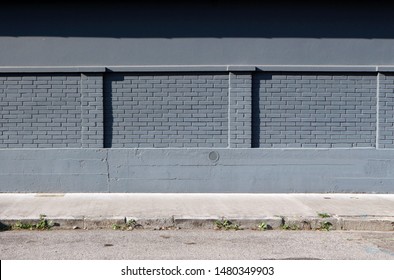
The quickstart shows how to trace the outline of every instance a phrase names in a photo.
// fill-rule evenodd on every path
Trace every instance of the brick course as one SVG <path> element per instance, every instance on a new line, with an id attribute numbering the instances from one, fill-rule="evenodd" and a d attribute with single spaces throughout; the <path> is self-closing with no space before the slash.
<path id="1" fill-rule="evenodd" d="M 15 75 L 0 75 L 0 148 L 50 148 L 81 147 L 81 110 L 80 85 L 80 75 L 27 75 L 13 74 Z"/>
<path id="2" fill-rule="evenodd" d="M 87 148 L 102 148 L 104 144 L 103 119 L 103 76 L 100 74 L 82 74 L 81 78 L 82 118 L 82 147 Z"/>
<path id="3" fill-rule="evenodd" d="M 250 148 L 252 139 L 252 77 L 251 73 L 236 73 L 230 72 L 230 120 L 230 148 Z"/>
<path id="4" fill-rule="evenodd" d="M 274 72 L 230 72 L 138 73 L 19 74 L 0 74 L 0 148 L 100 148 L 104 147 L 133 148 L 141 147 L 152 148 L 207 148 L 211 147 L 248 148 L 252 147 L 273 148 L 363 148 L 375 147 L 378 139 L 379 148 L 394 148 L 394 73 L 379 73 L 379 91 L 376 73 Z M 378 91 L 379 95 L 379 119 L 376 113 Z M 377 140 L 376 131 L 380 134 Z M 378 120 L 379 128 L 375 127 Z"/>
<path id="5" fill-rule="evenodd" d="M 378 76 L 380 76 L 379 109 L 379 148 L 394 148 L 394 75 L 387 73 L 383 73 Z"/>
<path id="6" fill-rule="evenodd" d="M 157 148 L 178 147 L 228 147 L 228 75 L 219 73 L 187 74 L 146 74 L 136 75 L 119 73 L 106 75 L 105 82 L 105 147 L 153 147 Z"/>
<path id="7" fill-rule="evenodd" d="M 376 143 L 376 75 L 360 74 L 316 73 L 312 74 L 306 73 L 299 74 L 293 73 L 263 73 L 255 75 L 253 87 L 256 92 L 259 106 L 257 121 L 253 125 L 259 129 L 258 141 L 260 147 L 306 147 L 310 148 L 357 147 L 374 147 Z"/>

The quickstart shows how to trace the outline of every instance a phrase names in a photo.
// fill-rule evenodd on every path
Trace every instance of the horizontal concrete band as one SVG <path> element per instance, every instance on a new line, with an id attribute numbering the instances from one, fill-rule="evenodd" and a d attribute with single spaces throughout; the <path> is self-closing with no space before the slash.
<path id="1" fill-rule="evenodd" d="M 355 192 L 394 193 L 394 150 L 358 149 L 2 149 L 0 153 L 0 192 L 71 192 L 156 193 L 278 193 Z"/>
<path id="2" fill-rule="evenodd" d="M 243 72 L 266 71 L 300 72 L 394 72 L 394 66 L 388 65 L 381 66 L 377 65 L 149 65 L 145 66 L 33 66 L 4 66 L 0 67 L 0 73 L 93 73 L 116 72 L 228 72 Z"/>
<path id="3" fill-rule="evenodd" d="M 327 218 L 305 217 L 271 217 L 249 218 L 237 218 L 229 220 L 232 224 L 226 228 L 220 228 L 217 222 L 228 220 L 223 217 L 205 217 L 207 218 L 177 217 L 172 216 L 165 218 L 113 217 L 61 217 L 47 218 L 50 228 L 62 230 L 73 229 L 86 229 L 90 230 L 101 229 L 114 229 L 123 230 L 146 229 L 150 230 L 175 229 L 230 229 L 275 230 L 356 230 L 379 231 L 394 231 L 394 217 L 335 217 Z M 39 223 L 40 219 L 22 218 L 0 219 L 0 227 L 18 229 L 17 224 L 35 225 Z"/>

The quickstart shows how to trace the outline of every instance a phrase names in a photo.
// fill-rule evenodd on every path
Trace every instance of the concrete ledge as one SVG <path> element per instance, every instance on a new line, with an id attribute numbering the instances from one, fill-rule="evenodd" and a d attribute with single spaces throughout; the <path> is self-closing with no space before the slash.
<path id="1" fill-rule="evenodd" d="M 37 224 L 41 214 L 46 214 L 46 220 L 56 225 L 52 229 L 111 229 L 116 225 L 115 229 L 141 229 L 150 230 L 173 229 L 215 229 L 217 221 L 228 221 L 237 225 L 242 229 L 257 230 L 262 223 L 266 224 L 268 229 L 281 230 L 358 230 L 381 231 L 394 231 L 394 194 L 335 194 L 331 193 L 313 194 L 296 194 L 292 193 L 282 194 L 227 194 L 223 193 L 213 194 L 204 193 L 196 194 L 173 194 L 159 193 L 151 194 L 125 193 L 67 194 L 9 194 L 0 194 L 0 223 L 3 229 L 18 222 Z"/>
<path id="2" fill-rule="evenodd" d="M 105 67 L 97 66 L 69 66 L 71 67 L 66 66 L 60 67 L 45 66 L 27 67 L 23 66 L 17 67 L 0 67 L 0 73 L 73 73 L 96 72 L 105 72 Z"/>
<path id="3" fill-rule="evenodd" d="M 377 71 L 380 72 L 394 72 L 394 66 L 377 66 Z"/>
<path id="4" fill-rule="evenodd" d="M 343 217 L 345 218 L 341 218 L 342 228 L 344 230 L 355 230 L 378 231 L 394 231 L 394 218 L 392 217 L 383 217 L 379 218 L 373 217 L 358 217 L 360 218 L 350 217 L 349 218 Z"/>
<path id="5" fill-rule="evenodd" d="M 107 72 L 227 72 L 227 65 L 197 65 L 193 66 L 179 65 L 153 65 L 151 66 L 107 66 L 106 69 Z"/>
<path id="6" fill-rule="evenodd" d="M 294 230 L 340 230 L 341 228 L 341 224 L 338 218 L 333 217 L 327 218 L 305 217 L 284 217 L 284 222 L 282 227 L 285 229 Z"/>
<path id="7" fill-rule="evenodd" d="M 264 217 L 260 218 L 241 218 L 231 219 L 231 221 L 240 226 L 241 229 L 250 229 L 254 230 L 258 229 L 258 226 L 263 223 L 267 225 L 267 229 L 272 229 L 276 230 L 281 229 L 281 228 L 283 224 L 283 219 L 280 217 Z"/>
<path id="8" fill-rule="evenodd" d="M 171 228 L 175 227 L 174 219 L 173 217 L 161 218 L 147 218 L 141 217 L 143 218 L 130 217 L 126 217 L 127 222 L 132 220 L 136 221 L 137 228 L 142 229 L 158 230 L 163 229 Z"/>
<path id="9" fill-rule="evenodd" d="M 105 229 L 112 228 L 113 225 L 125 225 L 126 219 L 125 217 L 85 217 L 84 220 L 84 224 L 83 228 L 86 229 L 92 229 L 90 230 L 97 229 Z"/>
<path id="10" fill-rule="evenodd" d="M 92 72 L 90 73 L 119 72 L 230 72 L 234 71 L 247 72 L 262 71 L 285 72 L 394 72 L 394 66 L 390 65 L 379 66 L 377 65 L 297 65 L 147 65 L 145 66 L 131 65 L 129 66 L 10 66 L 0 67 L 0 73 L 85 73 Z"/>
<path id="11" fill-rule="evenodd" d="M 369 65 L 371 66 L 367 66 L 335 65 L 326 65 L 322 66 L 308 65 L 258 65 L 255 70 L 264 71 L 270 71 L 274 72 L 278 71 L 285 72 L 377 72 L 378 70 L 377 66 Z"/>
<path id="12" fill-rule="evenodd" d="M 255 66 L 247 65 L 229 65 L 228 67 L 227 65 L 227 70 L 231 72 L 247 72 L 251 72 L 256 71 L 256 67 Z"/>
<path id="13" fill-rule="evenodd" d="M 192 229 L 196 228 L 201 229 L 213 229 L 215 221 L 219 220 L 221 218 L 217 217 L 174 217 L 174 225 L 182 229 Z"/>
<path id="14" fill-rule="evenodd" d="M 264 223 L 268 226 L 268 230 L 334 230 L 389 231 L 394 231 L 394 217 L 383 217 L 379 218 L 373 217 L 333 217 L 327 218 L 305 217 L 292 217 L 273 217 L 251 218 L 236 218 L 228 220 L 237 225 L 242 229 L 257 230 L 260 224 Z M 215 221 L 226 219 L 222 217 L 169 217 L 165 218 L 111 217 L 57 217 L 51 218 L 47 218 L 54 226 L 50 229 L 59 230 L 82 229 L 90 230 L 105 229 L 112 229 L 114 225 L 122 226 L 126 226 L 128 221 L 136 220 L 136 225 L 135 229 L 156 230 L 177 229 L 215 229 Z M 0 228 L 5 229 L 19 222 L 27 224 L 37 224 L 39 219 L 26 218 L 28 219 L 9 218 L 0 220 Z"/>
<path id="15" fill-rule="evenodd" d="M 82 229 L 85 227 L 84 224 L 84 218 L 82 217 L 56 217 L 52 219 L 49 217 L 46 219 L 52 222 L 54 226 L 53 229 L 68 229 L 66 230 L 73 229 Z"/>

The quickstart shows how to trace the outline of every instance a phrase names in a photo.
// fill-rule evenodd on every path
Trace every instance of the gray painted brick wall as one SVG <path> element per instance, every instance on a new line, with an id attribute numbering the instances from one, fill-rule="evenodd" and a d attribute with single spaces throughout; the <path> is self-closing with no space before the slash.
<path id="1" fill-rule="evenodd" d="M 379 116 L 377 121 L 376 108 L 378 87 L 376 74 L 371 73 L 285 72 L 229 72 L 140 73 L 8 74 L 0 74 L 0 148 L 65 148 L 140 147 L 155 148 L 220 147 L 239 148 L 262 147 L 326 148 L 345 147 L 350 148 L 375 147 L 378 139 L 379 148 L 394 148 L 394 73 L 379 73 Z M 376 131 L 380 134 L 377 140 Z"/>
<path id="2" fill-rule="evenodd" d="M 379 76 L 380 89 L 379 94 L 379 148 L 394 148 L 394 75 L 389 73 L 380 73 Z"/>
<path id="3" fill-rule="evenodd" d="M 50 148 L 81 147 L 81 112 L 80 83 L 80 75 L 47 74 L 33 75 L 27 75 L 16 74 L 12 75 L 0 75 L 0 148 Z"/>
<path id="4" fill-rule="evenodd" d="M 106 74 L 104 83 L 105 93 L 104 101 L 105 123 L 105 147 L 152 147 L 156 148 L 177 147 L 228 147 L 228 75 L 220 73 L 166 74 L 136 74 Z"/>
<path id="5" fill-rule="evenodd" d="M 229 90 L 230 94 L 230 148 L 251 148 L 252 136 L 252 77 L 251 73 L 229 72 L 230 86 Z"/>
<path id="6" fill-rule="evenodd" d="M 104 136 L 103 113 L 103 74 L 82 74 L 81 77 L 82 121 L 82 148 L 102 148 L 104 144 Z"/>
<path id="7" fill-rule="evenodd" d="M 376 143 L 376 75 L 372 74 L 304 73 L 300 74 L 294 73 L 264 73 L 255 75 L 253 87 L 256 92 L 259 106 L 257 124 L 253 124 L 261 130 L 257 136 L 261 147 L 308 147 L 313 148 L 320 147 L 324 148 L 341 147 L 374 147 Z"/>

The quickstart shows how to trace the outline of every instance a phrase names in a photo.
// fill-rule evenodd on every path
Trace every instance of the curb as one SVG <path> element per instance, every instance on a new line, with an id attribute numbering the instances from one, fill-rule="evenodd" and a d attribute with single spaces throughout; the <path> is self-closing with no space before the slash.
<path id="1" fill-rule="evenodd" d="M 336 216 L 327 218 L 311 217 L 285 217 L 237 218 L 227 219 L 224 217 L 213 216 L 209 217 L 200 217 L 172 216 L 171 217 L 153 218 L 123 217 L 49 217 L 45 218 L 53 224 L 52 229 L 62 230 L 79 229 L 95 230 L 96 229 L 111 229 L 116 226 L 127 228 L 127 222 L 132 222 L 136 225 L 132 228 L 137 228 L 151 230 L 176 229 L 216 229 L 215 222 L 228 220 L 233 224 L 238 225 L 240 229 L 246 229 L 255 230 L 263 223 L 267 225 L 267 229 L 278 230 L 348 230 L 381 231 L 394 231 L 394 217 L 353 216 Z M 19 222 L 30 224 L 36 224 L 41 220 L 32 218 L 8 218 L 0 220 L 0 228 L 6 229 Z"/>

